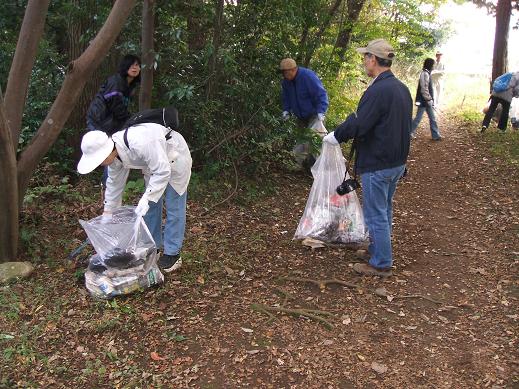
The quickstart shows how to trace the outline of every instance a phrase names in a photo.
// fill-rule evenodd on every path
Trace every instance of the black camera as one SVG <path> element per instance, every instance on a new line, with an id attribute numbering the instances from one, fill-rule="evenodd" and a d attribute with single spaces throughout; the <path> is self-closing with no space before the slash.
<path id="1" fill-rule="evenodd" d="M 359 188 L 360 188 L 360 185 L 358 181 L 354 178 L 348 178 L 350 179 L 345 179 L 336 189 L 337 194 L 338 194 L 342 196 L 354 191 Z"/>

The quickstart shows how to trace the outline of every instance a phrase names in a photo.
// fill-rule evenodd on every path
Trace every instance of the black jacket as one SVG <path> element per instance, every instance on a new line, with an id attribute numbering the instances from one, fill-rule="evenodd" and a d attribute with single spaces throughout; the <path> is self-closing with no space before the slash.
<path id="1" fill-rule="evenodd" d="M 107 79 L 107 81 L 103 84 L 91 103 L 87 112 L 87 126 L 89 130 L 100 130 L 105 132 L 110 135 L 122 129 L 123 124 L 130 116 L 128 109 L 129 99 L 137 83 L 129 86 L 127 80 L 117 73 Z"/>
<path id="2" fill-rule="evenodd" d="M 408 88 L 388 70 L 380 74 L 368 88 L 360 99 L 356 113 L 350 115 L 333 133 L 339 142 L 343 142 L 356 137 L 357 153 L 356 169 L 359 174 L 400 166 L 406 163 L 410 145 L 410 136 L 412 117 L 413 102 Z"/>

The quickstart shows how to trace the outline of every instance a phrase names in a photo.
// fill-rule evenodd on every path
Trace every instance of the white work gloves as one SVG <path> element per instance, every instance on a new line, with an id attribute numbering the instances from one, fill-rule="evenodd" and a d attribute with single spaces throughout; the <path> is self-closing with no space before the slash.
<path id="1" fill-rule="evenodd" d="M 106 211 L 104 211 L 101 217 L 101 224 L 107 224 L 111 222 L 112 222 L 112 218 L 113 216 L 112 212 Z"/>
<path id="2" fill-rule="evenodd" d="M 282 115 L 282 119 L 283 121 L 287 121 L 289 119 L 290 115 L 291 114 L 287 111 L 283 111 Z"/>
<path id="3" fill-rule="evenodd" d="M 137 216 L 145 216 L 149 209 L 149 203 L 148 199 L 146 195 L 143 195 L 134 211 Z"/>
<path id="4" fill-rule="evenodd" d="M 325 118 L 325 117 L 324 113 L 318 113 L 317 116 L 319 121 L 323 122 Z"/>
<path id="5" fill-rule="evenodd" d="M 339 145 L 339 143 L 337 139 L 335 138 L 334 133 L 335 132 L 330 132 L 323 138 L 323 142 L 325 142 L 331 145 Z"/>

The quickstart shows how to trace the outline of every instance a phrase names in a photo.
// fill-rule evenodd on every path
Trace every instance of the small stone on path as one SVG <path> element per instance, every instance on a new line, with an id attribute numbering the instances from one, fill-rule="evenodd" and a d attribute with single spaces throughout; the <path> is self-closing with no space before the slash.
<path id="1" fill-rule="evenodd" d="M 25 278 L 29 276 L 33 272 L 34 268 L 32 264 L 28 262 L 7 262 L 3 263 L 0 263 L 0 284 L 9 282 L 17 279 L 18 278 Z"/>

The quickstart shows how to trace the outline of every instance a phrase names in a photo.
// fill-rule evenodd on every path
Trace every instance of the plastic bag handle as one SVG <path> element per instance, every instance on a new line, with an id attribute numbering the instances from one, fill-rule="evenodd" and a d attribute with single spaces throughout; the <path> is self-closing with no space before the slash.
<path id="1" fill-rule="evenodd" d="M 135 249 L 140 226 L 143 216 L 137 216 L 137 217 L 134 224 L 133 230 L 133 234 L 131 239 L 130 239 L 128 244 L 129 246 L 130 247 Z"/>

